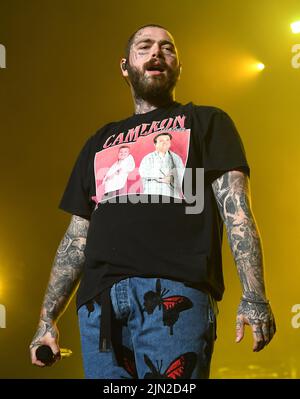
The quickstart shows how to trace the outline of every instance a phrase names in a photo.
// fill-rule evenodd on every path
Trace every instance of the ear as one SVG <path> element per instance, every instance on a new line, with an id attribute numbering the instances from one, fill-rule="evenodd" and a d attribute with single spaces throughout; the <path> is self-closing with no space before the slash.
<path id="1" fill-rule="evenodd" d="M 128 63 L 126 58 L 122 58 L 120 62 L 120 66 L 121 72 L 123 76 L 124 77 L 128 77 L 128 73 L 127 68 L 126 69 L 127 63 Z"/>

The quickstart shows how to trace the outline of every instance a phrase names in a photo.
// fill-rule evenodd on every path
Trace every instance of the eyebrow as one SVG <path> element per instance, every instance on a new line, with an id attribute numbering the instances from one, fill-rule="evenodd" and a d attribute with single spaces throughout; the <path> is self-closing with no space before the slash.
<path id="1" fill-rule="evenodd" d="M 135 43 L 136 46 L 142 43 L 152 43 L 155 41 L 149 38 L 147 39 L 141 39 Z M 167 40 L 160 40 L 159 43 L 161 45 L 168 44 L 172 46 L 174 49 L 175 47 L 175 46 L 171 41 Z"/>

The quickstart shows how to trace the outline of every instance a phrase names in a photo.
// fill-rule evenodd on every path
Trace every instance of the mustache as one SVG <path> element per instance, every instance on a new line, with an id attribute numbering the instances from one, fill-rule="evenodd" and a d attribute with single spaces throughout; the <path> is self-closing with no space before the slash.
<path id="1" fill-rule="evenodd" d="M 153 67 L 158 66 L 166 70 L 166 69 L 169 70 L 169 66 L 163 61 L 159 61 L 159 62 L 152 60 L 148 61 L 148 62 L 144 64 L 144 71 L 145 71 L 149 68 Z"/>

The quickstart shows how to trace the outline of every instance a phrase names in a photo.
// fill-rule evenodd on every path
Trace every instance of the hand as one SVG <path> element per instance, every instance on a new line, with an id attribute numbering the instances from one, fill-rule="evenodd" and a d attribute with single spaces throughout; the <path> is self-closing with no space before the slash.
<path id="1" fill-rule="evenodd" d="M 274 335 L 276 331 L 276 326 L 274 317 L 271 308 L 269 304 L 248 302 L 244 300 L 242 300 L 239 305 L 237 317 L 236 322 L 236 342 L 239 343 L 243 339 L 244 333 L 244 328 L 245 324 L 250 325 L 252 330 L 254 343 L 253 346 L 253 351 L 257 352 L 261 350 L 270 342 Z"/>
<path id="2" fill-rule="evenodd" d="M 57 361 L 61 359 L 60 350 L 58 343 L 59 335 L 58 329 L 55 324 L 47 321 L 41 320 L 38 327 L 37 331 L 29 347 L 30 348 L 31 360 L 32 364 L 36 365 L 40 367 L 45 367 L 45 364 L 36 358 L 36 349 L 41 345 L 48 345 L 51 349 L 55 356 L 55 360 L 51 365 Z"/>
<path id="3" fill-rule="evenodd" d="M 164 177 L 162 177 L 161 176 L 160 181 L 165 183 L 169 184 L 173 181 L 173 177 L 172 175 L 168 175 Z"/>

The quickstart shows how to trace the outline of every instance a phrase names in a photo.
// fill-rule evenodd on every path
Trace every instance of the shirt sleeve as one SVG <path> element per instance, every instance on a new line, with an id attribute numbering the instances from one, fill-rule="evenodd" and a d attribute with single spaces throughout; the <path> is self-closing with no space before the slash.
<path id="1" fill-rule="evenodd" d="M 244 147 L 241 138 L 233 121 L 227 113 L 221 110 L 217 110 L 212 116 L 205 136 L 204 137 L 202 150 L 204 173 L 212 181 L 216 179 L 229 170 L 239 170 L 245 173 L 250 177 L 250 168 L 248 164 Z"/>
<path id="2" fill-rule="evenodd" d="M 75 163 L 59 205 L 59 208 L 69 213 L 85 218 L 89 220 L 95 204 L 91 199 L 91 192 L 92 188 L 91 185 L 93 169 L 93 162 L 91 162 L 91 148 L 92 136 L 86 142 L 79 154 Z"/>

